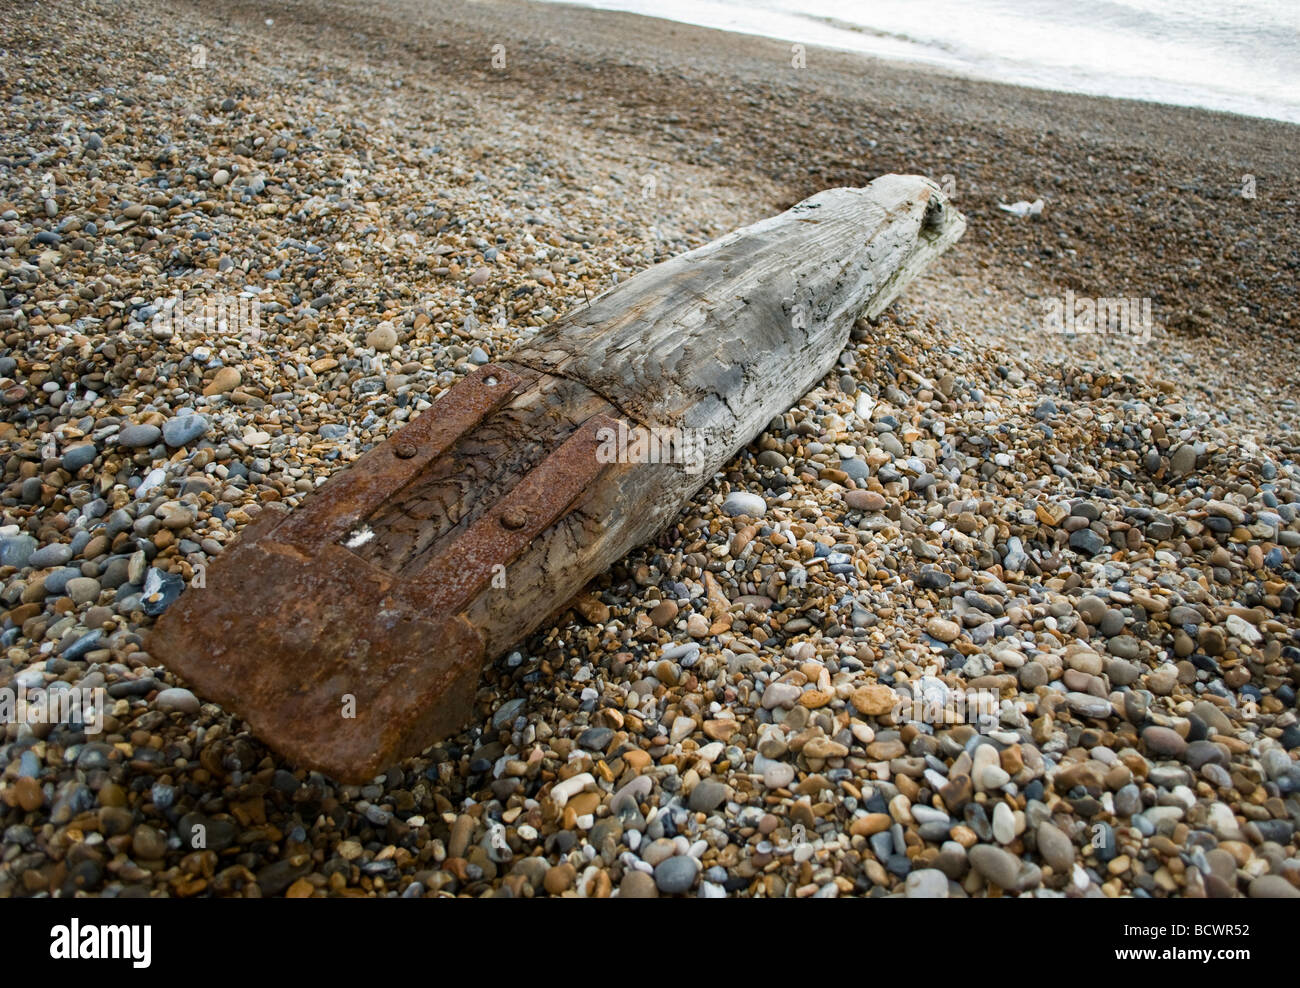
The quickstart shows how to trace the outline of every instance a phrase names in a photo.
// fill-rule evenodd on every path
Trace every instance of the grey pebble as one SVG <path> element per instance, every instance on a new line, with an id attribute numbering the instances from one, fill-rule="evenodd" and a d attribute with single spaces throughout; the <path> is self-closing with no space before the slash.
<path id="1" fill-rule="evenodd" d="M 29 535 L 21 534 L 0 539 L 0 565 L 11 566 L 21 569 L 29 565 L 31 557 L 37 549 L 37 540 Z"/>
<path id="2" fill-rule="evenodd" d="M 1001 848 L 981 843 L 969 849 L 968 856 L 972 865 L 980 875 L 990 882 L 1005 890 L 1014 891 L 1018 886 L 1018 877 L 1020 873 L 1020 862 L 1015 856 Z"/>
<path id="3" fill-rule="evenodd" d="M 158 442 L 162 435 L 162 431 L 155 425 L 132 425 L 124 428 L 118 433 L 118 440 L 120 444 L 129 448 L 140 448 L 152 446 Z"/>
<path id="4" fill-rule="evenodd" d="M 209 419 L 205 416 L 199 414 L 177 415 L 169 420 L 162 427 L 162 437 L 169 447 L 178 448 L 186 445 L 200 438 L 207 433 L 211 426 Z"/>
<path id="5" fill-rule="evenodd" d="M 696 880 L 698 872 L 698 865 L 694 858 L 688 856 L 676 855 L 662 861 L 654 868 L 654 879 L 659 891 L 666 894 L 680 894 L 690 891 Z"/>
<path id="6" fill-rule="evenodd" d="M 1051 823 L 1045 822 L 1039 826 L 1036 835 L 1038 849 L 1044 860 L 1059 874 L 1068 874 L 1075 860 L 1075 851 L 1073 845 L 1067 835 Z"/>
<path id="7" fill-rule="evenodd" d="M 154 700 L 154 704 L 158 709 L 168 712 L 178 712 L 191 714 L 199 712 L 200 704 L 198 698 L 188 689 L 173 687 L 161 691 Z"/>
<path id="8" fill-rule="evenodd" d="M 696 784 L 689 798 L 689 806 L 692 811 L 710 813 L 726 800 L 727 793 L 727 787 L 721 783 L 707 779 Z"/>
<path id="9" fill-rule="evenodd" d="M 73 556 L 72 546 L 61 543 L 55 543 L 41 548 L 31 554 L 28 561 L 30 566 L 37 569 L 65 565 Z"/>
<path id="10" fill-rule="evenodd" d="M 910 898 L 926 898 L 931 899 L 948 897 L 948 876 L 942 871 L 936 868 L 914 870 L 908 874 L 905 880 L 905 897 Z"/>
<path id="11" fill-rule="evenodd" d="M 61 463 L 63 468 L 71 473 L 75 473 L 84 467 L 94 462 L 98 454 L 96 446 L 92 443 L 87 443 L 70 447 L 64 452 Z"/>

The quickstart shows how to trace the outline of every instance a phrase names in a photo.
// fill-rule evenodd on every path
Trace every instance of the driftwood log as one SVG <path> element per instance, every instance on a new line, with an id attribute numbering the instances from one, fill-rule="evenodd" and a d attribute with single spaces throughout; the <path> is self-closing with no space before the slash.
<path id="1" fill-rule="evenodd" d="M 913 277 L 960 236 L 965 223 L 934 184 L 920 177 L 887 175 L 862 188 L 830 189 L 772 217 L 645 271 L 568 314 L 503 359 L 467 375 L 423 414 L 311 494 L 292 512 L 265 510 L 209 568 L 204 588 L 190 587 L 158 622 L 148 649 L 204 696 L 241 715 L 264 741 L 291 761 L 357 783 L 463 727 L 472 715 L 481 668 L 532 631 L 616 560 L 663 529 L 710 476 L 833 368 L 856 319 L 878 315 Z"/>

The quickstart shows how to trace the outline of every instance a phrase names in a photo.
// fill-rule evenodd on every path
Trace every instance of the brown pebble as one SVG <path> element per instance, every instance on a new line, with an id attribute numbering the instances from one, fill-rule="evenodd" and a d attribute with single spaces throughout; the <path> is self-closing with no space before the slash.
<path id="1" fill-rule="evenodd" d="M 879 684 L 868 684 L 854 691 L 851 697 L 854 706 L 862 715 L 879 716 L 888 713 L 893 709 L 898 700 L 897 696 L 890 687 Z"/>
<path id="2" fill-rule="evenodd" d="M 868 837 L 889 829 L 893 822 L 890 816 L 884 813 L 871 813 L 857 819 L 851 824 L 850 833 L 854 836 L 861 836 Z"/>
<path id="3" fill-rule="evenodd" d="M 551 867 L 547 872 L 543 882 L 545 890 L 552 895 L 558 895 L 571 888 L 576 876 L 576 871 L 573 865 L 566 863 Z"/>
<path id="4" fill-rule="evenodd" d="M 162 834 L 152 826 L 142 825 L 135 829 L 132 839 L 132 852 L 136 858 L 146 860 L 156 860 L 162 858 L 166 850 L 166 843 Z"/>
<path id="5" fill-rule="evenodd" d="M 40 808 L 44 803 L 44 793 L 36 779 L 24 776 L 18 779 L 15 784 L 18 805 L 24 812 L 32 812 Z"/>
<path id="6" fill-rule="evenodd" d="M 227 366 L 219 369 L 210 382 L 203 390 L 204 396 L 213 396 L 226 393 L 232 390 L 240 384 L 242 379 L 240 371 L 234 367 Z"/>
<path id="7" fill-rule="evenodd" d="M 652 876 L 636 869 L 626 872 L 619 886 L 619 898 L 654 898 L 658 897 L 657 887 Z"/>
<path id="8" fill-rule="evenodd" d="M 649 616 L 652 623 L 659 628 L 663 628 L 670 624 L 677 616 L 679 609 L 677 602 L 673 600 L 663 600 L 650 611 Z"/>

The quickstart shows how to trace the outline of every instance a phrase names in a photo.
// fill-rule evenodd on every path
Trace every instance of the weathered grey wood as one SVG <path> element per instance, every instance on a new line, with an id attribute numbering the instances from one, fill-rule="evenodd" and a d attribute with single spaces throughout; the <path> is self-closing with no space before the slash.
<path id="1" fill-rule="evenodd" d="M 832 369 L 857 318 L 878 316 L 915 276 L 961 236 L 966 222 L 932 182 L 917 176 L 886 175 L 866 187 L 827 190 L 784 212 L 647 270 L 569 314 L 525 346 L 510 352 L 506 362 L 584 384 L 636 424 L 662 429 L 685 428 L 708 437 L 702 472 L 692 474 L 675 465 L 640 464 L 615 473 L 582 505 L 536 541 L 528 557 L 510 569 L 511 596 L 485 594 L 468 614 L 486 637 L 489 654 L 511 646 L 522 624 L 529 632 L 616 559 L 661 531 L 715 472 Z"/>
<path id="2" fill-rule="evenodd" d="M 965 223 L 926 179 L 890 175 L 863 189 L 829 189 L 792 208 L 650 269 L 570 313 L 529 344 L 509 354 L 510 361 L 583 382 L 642 423 L 712 429 L 719 443 L 709 463 L 711 473 L 775 414 L 790 406 L 831 368 L 858 316 L 874 317 L 887 306 L 910 279 L 960 236 Z"/>
<path id="3" fill-rule="evenodd" d="M 661 531 L 721 466 L 832 368 L 858 316 L 878 314 L 919 271 L 959 237 L 965 224 L 934 184 L 918 177 L 885 176 L 863 189 L 830 189 L 782 213 L 642 273 L 560 319 L 534 340 L 461 382 L 420 417 L 311 495 L 290 516 L 261 519 L 210 567 L 206 589 L 190 589 L 161 619 L 149 648 L 208 698 L 229 705 L 283 755 L 347 781 L 364 781 L 399 757 L 419 750 L 470 720 L 480 665 L 520 641 L 625 552 Z M 697 438 L 699 462 L 602 461 L 595 427 L 619 425 Z M 339 718 L 342 698 L 352 699 L 355 717 Z"/>

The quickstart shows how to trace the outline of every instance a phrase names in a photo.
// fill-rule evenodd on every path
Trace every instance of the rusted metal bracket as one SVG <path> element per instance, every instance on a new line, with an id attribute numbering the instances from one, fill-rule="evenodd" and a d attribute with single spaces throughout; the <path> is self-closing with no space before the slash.
<path id="1" fill-rule="evenodd" d="M 588 419 L 503 496 L 462 529 L 447 533 L 422 569 L 403 578 L 350 551 L 368 535 L 367 522 L 433 463 L 446 456 L 519 391 L 526 379 L 508 368 L 488 364 L 463 379 L 421 416 L 363 456 L 288 515 L 268 508 L 210 568 L 204 588 L 190 588 L 157 623 L 149 646 L 206 697 L 231 707 L 287 758 L 347 781 L 363 781 L 458 728 L 469 718 L 484 656 L 484 639 L 462 613 L 545 530 L 558 523 L 609 466 L 597 458 L 597 431 L 618 424 L 602 414 Z"/>
<path id="2" fill-rule="evenodd" d="M 517 373 L 488 363 L 465 377 L 423 414 L 386 441 L 367 452 L 346 471 L 333 479 L 276 529 L 277 540 L 309 550 L 323 542 L 340 540 L 363 523 L 380 505 L 417 476 L 434 459 L 445 454 L 456 440 L 473 429 L 488 415 L 507 402 L 524 381 Z"/>
<path id="3" fill-rule="evenodd" d="M 605 416 L 592 417 L 471 527 L 451 541 L 423 571 L 400 589 L 399 596 L 411 606 L 439 613 L 459 613 L 489 584 L 496 567 L 509 566 L 531 541 L 560 518 L 584 490 L 597 480 L 607 465 L 598 462 L 596 433 L 603 428 L 617 428 L 617 422 Z"/>

